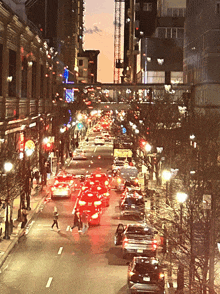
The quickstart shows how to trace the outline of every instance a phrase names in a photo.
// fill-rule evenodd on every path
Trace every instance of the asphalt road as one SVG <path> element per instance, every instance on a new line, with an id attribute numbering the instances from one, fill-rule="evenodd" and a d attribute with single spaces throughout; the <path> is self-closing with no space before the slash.
<path id="1" fill-rule="evenodd" d="M 19 244 L 13 250 L 1 269 L 0 280 L 0 293 L 8 294 L 57 293 L 92 294 L 121 294 L 126 293 L 126 288 L 127 260 L 122 259 L 120 247 L 115 247 L 113 241 L 114 234 L 118 224 L 121 222 L 118 218 L 117 208 L 119 196 L 113 189 L 110 196 L 110 206 L 104 210 L 101 220 L 101 226 L 90 227 L 86 235 L 79 235 L 77 228 L 70 232 L 70 227 L 73 222 L 72 212 L 78 190 L 73 194 L 72 199 L 55 200 L 47 202 L 44 208 L 33 220 L 32 225 L 28 234 L 20 240 Z M 84 173 L 101 168 L 101 172 L 111 168 L 112 160 L 112 145 L 104 146 L 94 146 L 92 136 L 90 141 L 84 148 L 89 159 L 85 161 L 71 161 L 68 165 L 68 171 L 79 173 Z M 56 206 L 59 213 L 59 225 L 61 230 L 59 233 L 55 228 L 52 232 L 50 228 L 53 221 L 53 216 L 54 206 Z"/>

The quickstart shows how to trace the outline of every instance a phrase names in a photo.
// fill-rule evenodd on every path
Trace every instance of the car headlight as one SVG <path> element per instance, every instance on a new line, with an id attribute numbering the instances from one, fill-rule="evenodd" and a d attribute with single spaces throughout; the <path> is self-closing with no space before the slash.
<path id="1" fill-rule="evenodd" d="M 99 215 L 100 214 L 96 213 L 92 215 L 91 218 L 93 219 L 97 219 Z"/>

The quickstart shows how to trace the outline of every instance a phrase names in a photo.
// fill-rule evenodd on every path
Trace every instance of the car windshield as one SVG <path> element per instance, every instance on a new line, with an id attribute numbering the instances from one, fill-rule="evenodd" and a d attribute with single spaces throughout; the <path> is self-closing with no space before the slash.
<path id="1" fill-rule="evenodd" d="M 125 199 L 124 203 L 130 205 L 134 204 L 135 205 L 144 205 L 144 201 L 142 197 L 140 198 L 129 197 Z"/>
<path id="2" fill-rule="evenodd" d="M 147 227 L 135 226 L 129 226 L 127 230 L 127 233 L 132 234 L 147 235 L 152 235 L 153 233 L 151 229 Z"/>
<path id="3" fill-rule="evenodd" d="M 148 262 L 145 262 L 141 263 L 137 263 L 135 267 L 135 269 L 138 273 L 143 274 L 147 274 L 145 273 L 153 274 L 151 273 L 157 274 L 157 271 L 158 267 Z"/>

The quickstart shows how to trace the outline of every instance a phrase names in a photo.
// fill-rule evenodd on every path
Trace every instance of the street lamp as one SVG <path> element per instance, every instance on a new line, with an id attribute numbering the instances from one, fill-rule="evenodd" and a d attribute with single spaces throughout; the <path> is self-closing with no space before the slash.
<path id="1" fill-rule="evenodd" d="M 28 158 L 28 175 L 26 175 L 26 193 L 27 209 L 30 210 L 31 210 L 30 203 L 30 193 L 31 188 L 30 183 L 31 173 L 30 158 L 34 151 L 33 149 L 28 149 L 28 147 L 25 151 L 26 155 Z"/>
<path id="2" fill-rule="evenodd" d="M 166 202 L 167 206 L 169 204 L 168 197 L 169 182 L 171 178 L 172 175 L 170 171 L 168 170 L 164 170 L 162 173 L 162 178 L 166 183 Z"/>
<path id="3" fill-rule="evenodd" d="M 5 229 L 5 236 L 2 238 L 6 239 L 10 239 L 9 233 L 9 229 L 8 212 L 8 205 L 10 197 L 9 188 L 8 177 L 8 173 L 12 170 L 13 166 L 11 162 L 5 162 L 4 167 L 4 169 L 6 173 L 6 179 L 7 191 L 6 204 L 6 212 Z"/>
<path id="4" fill-rule="evenodd" d="M 150 152 L 152 147 L 149 143 L 146 143 L 145 147 L 144 147 L 146 152 Z"/>

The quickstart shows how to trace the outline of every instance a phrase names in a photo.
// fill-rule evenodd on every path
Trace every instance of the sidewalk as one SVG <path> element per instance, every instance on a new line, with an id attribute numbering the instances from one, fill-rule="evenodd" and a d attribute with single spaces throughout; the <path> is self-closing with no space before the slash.
<path id="1" fill-rule="evenodd" d="M 13 248 L 14 248 L 17 243 L 18 245 L 19 238 L 23 235 L 30 225 L 34 216 L 41 208 L 43 204 L 45 198 L 48 194 L 48 186 L 49 186 L 52 179 L 49 179 L 48 182 L 47 186 L 44 187 L 42 191 L 37 190 L 34 186 L 31 192 L 30 206 L 31 208 L 28 215 L 28 221 L 26 225 L 26 227 L 21 229 L 21 222 L 18 222 L 17 219 L 18 214 L 18 210 L 20 206 L 20 199 L 19 197 L 14 200 L 13 207 L 13 231 L 11 235 L 10 234 L 10 239 L 1 239 L 0 242 L 0 268 L 1 268 L 3 264 Z M 2 237 L 4 237 L 5 224 L 3 224 L 3 232 Z"/>

